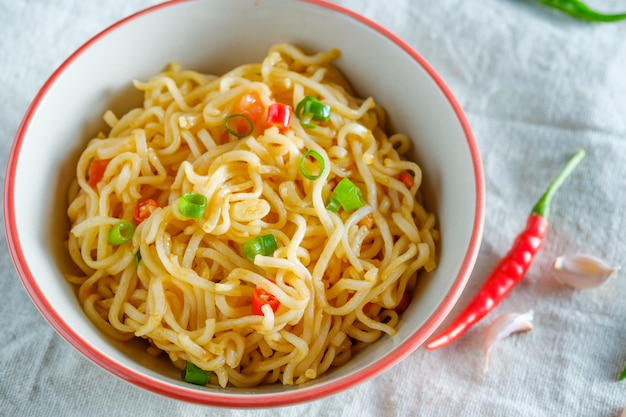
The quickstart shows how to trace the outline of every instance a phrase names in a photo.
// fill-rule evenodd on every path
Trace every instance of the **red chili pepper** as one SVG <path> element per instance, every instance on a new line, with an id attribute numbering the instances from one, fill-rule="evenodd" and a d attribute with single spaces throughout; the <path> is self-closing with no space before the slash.
<path id="1" fill-rule="evenodd" d="M 256 287 L 253 293 L 252 300 L 252 313 L 255 315 L 264 315 L 262 311 L 262 307 L 267 304 L 269 304 L 274 312 L 277 310 L 280 304 L 279 300 L 273 295 L 260 287 Z"/>
<path id="2" fill-rule="evenodd" d="M 399 314 L 403 313 L 408 307 L 411 301 L 411 297 L 409 293 L 405 291 L 402 296 L 399 303 L 393 310 Z"/>
<path id="3" fill-rule="evenodd" d="M 109 158 L 104 160 L 93 160 L 90 162 L 88 176 L 88 183 L 92 188 L 96 188 L 97 184 L 101 181 L 108 165 L 111 160 Z"/>
<path id="4" fill-rule="evenodd" d="M 291 115 L 293 111 L 291 106 L 281 103 L 274 103 L 269 106 L 266 121 L 266 126 L 270 127 L 275 125 L 281 133 L 289 129 L 291 120 Z"/>
<path id="5" fill-rule="evenodd" d="M 407 172 L 403 171 L 399 174 L 398 179 L 408 188 L 412 187 L 414 185 L 414 181 L 412 176 Z"/>
<path id="6" fill-rule="evenodd" d="M 137 204 L 134 209 L 134 214 L 133 218 L 136 225 L 138 225 L 146 219 L 158 208 L 159 208 L 159 204 L 155 200 L 151 199 L 147 199 Z"/>
<path id="7" fill-rule="evenodd" d="M 491 274 L 486 280 L 475 297 L 451 324 L 426 344 L 426 348 L 432 350 L 451 344 L 460 337 L 473 325 L 479 321 L 498 305 L 522 279 L 540 248 L 547 234 L 549 222 L 550 203 L 554 194 L 576 166 L 585 157 L 585 151 L 581 149 L 572 156 L 565 166 L 533 208 L 527 220 L 526 227 L 517 237 L 512 247 L 502 260 L 498 263 Z"/>

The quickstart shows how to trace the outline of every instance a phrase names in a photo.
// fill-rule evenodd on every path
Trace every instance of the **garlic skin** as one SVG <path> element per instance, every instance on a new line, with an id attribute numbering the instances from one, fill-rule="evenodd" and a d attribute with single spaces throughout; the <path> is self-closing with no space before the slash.
<path id="1" fill-rule="evenodd" d="M 561 283 L 576 288 L 594 288 L 606 282 L 611 275 L 617 270 L 603 260 L 593 255 L 577 253 L 557 257 L 553 264 L 553 270 L 555 273 L 555 278 Z"/>
<path id="2" fill-rule="evenodd" d="M 491 348 L 500 340 L 514 333 L 529 331 L 533 329 L 532 320 L 535 313 L 531 310 L 525 313 L 506 313 L 499 316 L 489 325 L 485 333 L 483 343 L 484 367 L 485 373 L 488 369 L 488 359 Z"/>

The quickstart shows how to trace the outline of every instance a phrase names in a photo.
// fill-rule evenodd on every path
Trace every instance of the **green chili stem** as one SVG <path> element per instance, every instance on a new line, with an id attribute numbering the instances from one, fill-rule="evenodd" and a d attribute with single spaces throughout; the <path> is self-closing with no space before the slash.
<path id="1" fill-rule="evenodd" d="M 580 149 L 570 158 L 562 170 L 552 182 L 543 195 L 532 209 L 532 214 L 538 215 L 548 220 L 550 213 L 550 207 L 553 196 L 570 174 L 586 155 L 585 150 Z"/>
<path id="2" fill-rule="evenodd" d="M 626 19 L 626 13 L 610 14 L 604 13 L 594 10 L 580 0 L 537 0 L 541 3 L 547 6 L 561 11 L 575 18 L 592 22 L 613 22 Z"/>

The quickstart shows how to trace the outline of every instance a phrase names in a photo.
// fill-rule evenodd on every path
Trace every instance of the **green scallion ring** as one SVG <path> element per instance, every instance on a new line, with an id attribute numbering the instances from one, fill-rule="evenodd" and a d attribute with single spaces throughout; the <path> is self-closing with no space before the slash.
<path id="1" fill-rule="evenodd" d="M 341 204 L 342 208 L 346 211 L 352 211 L 361 207 L 364 205 L 362 193 L 360 189 L 351 181 L 346 177 L 341 180 L 336 187 L 334 191 L 334 194 Z"/>
<path id="2" fill-rule="evenodd" d="M 361 207 L 364 205 L 363 195 L 361 191 L 352 181 L 347 178 L 343 178 L 336 186 L 331 195 L 326 207 L 329 211 L 337 212 L 339 208 L 339 204 L 345 211 L 352 211 Z"/>
<path id="3" fill-rule="evenodd" d="M 244 243 L 242 247 L 242 250 L 244 257 L 254 264 L 255 255 L 271 256 L 277 249 L 277 242 L 275 236 L 272 234 L 267 234 L 265 235 L 257 236 Z"/>
<path id="4" fill-rule="evenodd" d="M 184 368 L 181 375 L 182 381 L 203 386 L 207 384 L 209 380 L 210 372 L 203 370 L 191 362 L 187 361 L 185 369 Z"/>
<path id="5" fill-rule="evenodd" d="M 295 113 L 296 117 L 300 119 L 302 116 L 305 103 L 309 100 L 314 99 L 316 100 L 316 98 L 312 96 L 307 96 L 297 104 L 295 109 Z"/>
<path id="6" fill-rule="evenodd" d="M 110 245 L 115 246 L 125 243 L 131 240 L 133 236 L 135 231 L 135 227 L 133 223 L 125 221 L 121 221 L 113 226 L 109 231 L 108 236 L 108 241 Z"/>
<path id="7" fill-rule="evenodd" d="M 341 204 L 338 200 L 338 199 L 331 195 L 327 202 L 326 209 L 335 213 L 339 212 L 338 211 L 341 206 Z"/>
<path id="8" fill-rule="evenodd" d="M 310 129 L 312 129 L 316 127 L 317 126 L 313 123 L 311 123 L 313 116 L 312 114 L 304 114 L 300 119 L 300 124 L 304 127 Z"/>
<path id="9" fill-rule="evenodd" d="M 321 154 L 314 150 L 307 150 L 303 155 L 300 162 L 300 170 L 304 177 L 310 180 L 315 180 L 319 178 L 322 174 L 325 168 L 325 161 Z M 305 166 L 306 159 L 310 156 L 313 157 L 320 165 L 319 171 L 317 174 L 313 174 L 308 171 Z"/>
<path id="10" fill-rule="evenodd" d="M 303 114 L 311 114 L 313 120 L 318 121 L 326 121 L 330 119 L 330 114 L 331 110 L 330 106 L 324 104 L 317 100 L 311 100 L 306 102 L 303 109 Z"/>
<path id="11" fill-rule="evenodd" d="M 343 209 L 348 212 L 361 208 L 364 204 L 363 198 L 361 190 L 355 187 L 352 192 L 348 194 L 342 198 L 341 203 Z"/>
<path id="12" fill-rule="evenodd" d="M 301 125 L 306 128 L 313 128 L 316 126 L 310 121 L 326 121 L 330 119 L 331 107 L 322 103 L 314 96 L 307 96 L 302 100 L 300 101 L 296 107 L 295 114 L 300 121 Z"/>
<path id="13" fill-rule="evenodd" d="M 200 219 L 203 215 L 206 208 L 207 203 L 207 199 L 204 195 L 195 193 L 184 193 L 179 202 L 178 209 L 180 214 L 186 217 L 196 219 Z"/>
<path id="14" fill-rule="evenodd" d="M 253 132 L 254 128 L 253 122 L 250 119 L 250 118 L 243 114 L 235 114 L 228 116 L 225 120 L 225 127 L 228 132 L 233 135 L 239 138 L 243 138 L 249 136 Z M 235 129 L 230 126 L 230 121 L 233 119 L 240 119 L 240 118 L 246 121 L 248 126 L 248 130 L 244 133 L 240 133 Z"/>

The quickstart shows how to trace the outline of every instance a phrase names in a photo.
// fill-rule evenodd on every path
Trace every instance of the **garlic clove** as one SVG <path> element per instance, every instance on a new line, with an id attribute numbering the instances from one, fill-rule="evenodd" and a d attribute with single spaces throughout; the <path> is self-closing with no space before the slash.
<path id="1" fill-rule="evenodd" d="M 553 264 L 556 279 L 561 283 L 576 288 L 591 288 L 596 287 L 606 282 L 616 269 L 603 260 L 595 256 L 587 254 L 572 254 L 570 255 L 560 256 L 556 258 Z"/>
<path id="2" fill-rule="evenodd" d="M 533 327 L 532 322 L 534 313 L 532 310 L 525 313 L 506 313 L 499 316 L 489 325 L 485 333 L 483 343 L 484 369 L 486 373 L 488 367 L 488 359 L 491 348 L 500 340 L 514 333 L 530 331 Z"/>

